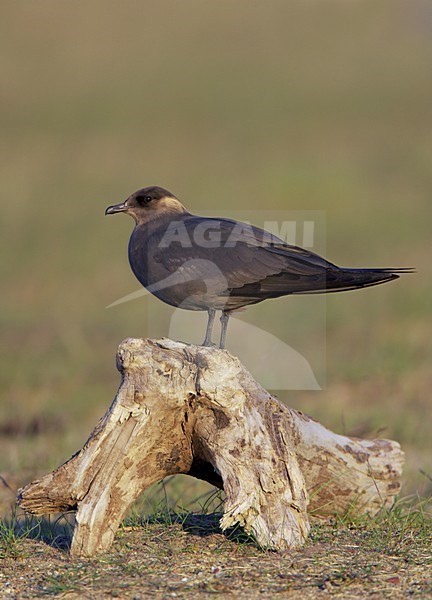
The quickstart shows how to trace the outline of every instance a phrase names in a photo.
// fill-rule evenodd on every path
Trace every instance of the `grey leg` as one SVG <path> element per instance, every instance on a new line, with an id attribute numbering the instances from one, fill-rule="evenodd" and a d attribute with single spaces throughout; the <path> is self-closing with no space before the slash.
<path id="1" fill-rule="evenodd" d="M 219 346 L 222 350 L 225 346 L 226 335 L 229 316 L 230 318 L 229 312 L 223 311 L 222 310 L 222 314 L 220 318 L 221 324 L 221 331 L 220 344 Z"/>
<path id="2" fill-rule="evenodd" d="M 212 346 L 211 338 L 213 325 L 216 311 L 213 309 L 209 309 L 208 312 L 208 320 L 206 332 L 205 337 L 203 344 L 203 346 Z"/>

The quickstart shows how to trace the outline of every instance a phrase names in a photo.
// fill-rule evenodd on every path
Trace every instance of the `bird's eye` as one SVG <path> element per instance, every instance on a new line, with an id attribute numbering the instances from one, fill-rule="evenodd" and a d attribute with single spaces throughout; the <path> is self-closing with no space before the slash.
<path id="1" fill-rule="evenodd" d="M 136 197 L 137 202 L 142 206 L 143 206 L 149 203 L 152 199 L 153 198 L 151 196 L 143 195 Z"/>

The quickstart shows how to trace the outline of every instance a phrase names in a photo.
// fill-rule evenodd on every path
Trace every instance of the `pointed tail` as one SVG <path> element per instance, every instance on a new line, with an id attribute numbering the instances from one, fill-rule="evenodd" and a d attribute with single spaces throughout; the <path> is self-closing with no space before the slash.
<path id="1" fill-rule="evenodd" d="M 371 268 L 359 269 L 334 267 L 327 269 L 325 277 L 321 277 L 313 282 L 308 282 L 307 289 L 299 289 L 290 293 L 297 294 L 302 294 L 327 293 L 353 290 L 378 285 L 399 278 L 400 274 L 413 273 L 417 271 L 413 268 Z"/>
<path id="2" fill-rule="evenodd" d="M 368 287 L 391 281 L 400 277 L 401 274 L 411 273 L 415 273 L 415 268 L 367 268 L 361 269 L 345 268 L 341 268 L 337 270 L 328 270 L 326 280 L 326 292 L 346 291 Z"/>

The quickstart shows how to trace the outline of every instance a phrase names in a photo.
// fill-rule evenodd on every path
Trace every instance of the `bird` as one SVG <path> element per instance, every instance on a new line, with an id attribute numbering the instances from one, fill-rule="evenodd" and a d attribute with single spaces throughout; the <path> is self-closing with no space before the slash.
<path id="1" fill-rule="evenodd" d="M 225 218 L 204 217 L 191 214 L 175 195 L 160 186 L 149 186 L 134 192 L 124 202 L 106 207 L 105 214 L 127 213 L 135 220 L 135 226 L 129 241 L 128 253 L 131 269 L 141 284 L 156 297 L 169 305 L 195 311 L 207 311 L 208 319 L 203 346 L 212 346 L 212 331 L 216 312 L 221 311 L 221 330 L 219 348 L 225 348 L 228 319 L 233 312 L 268 299 L 289 295 L 326 293 L 361 289 L 394 280 L 402 273 L 414 272 L 413 268 L 343 268 L 332 263 L 311 251 L 288 243 L 267 231 L 246 223 Z"/>

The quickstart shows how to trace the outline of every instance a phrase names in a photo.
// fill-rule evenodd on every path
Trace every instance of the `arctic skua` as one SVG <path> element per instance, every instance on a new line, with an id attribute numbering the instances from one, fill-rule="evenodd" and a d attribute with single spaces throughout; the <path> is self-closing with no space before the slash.
<path id="1" fill-rule="evenodd" d="M 241 222 L 223 218 L 210 218 L 193 215 L 170 191 L 157 186 L 151 186 L 139 190 L 131 195 L 122 203 L 107 207 L 105 214 L 127 213 L 135 220 L 135 226 L 129 242 L 129 261 L 133 272 L 142 285 L 159 299 L 172 306 L 195 311 L 208 311 L 208 322 L 203 346 L 212 345 L 211 337 L 216 311 L 222 311 L 220 348 L 224 348 L 228 321 L 231 312 L 267 299 L 290 295 L 337 292 L 364 288 L 394 280 L 402 273 L 413 272 L 411 268 L 341 268 L 310 251 L 287 243 L 267 231 Z"/>

